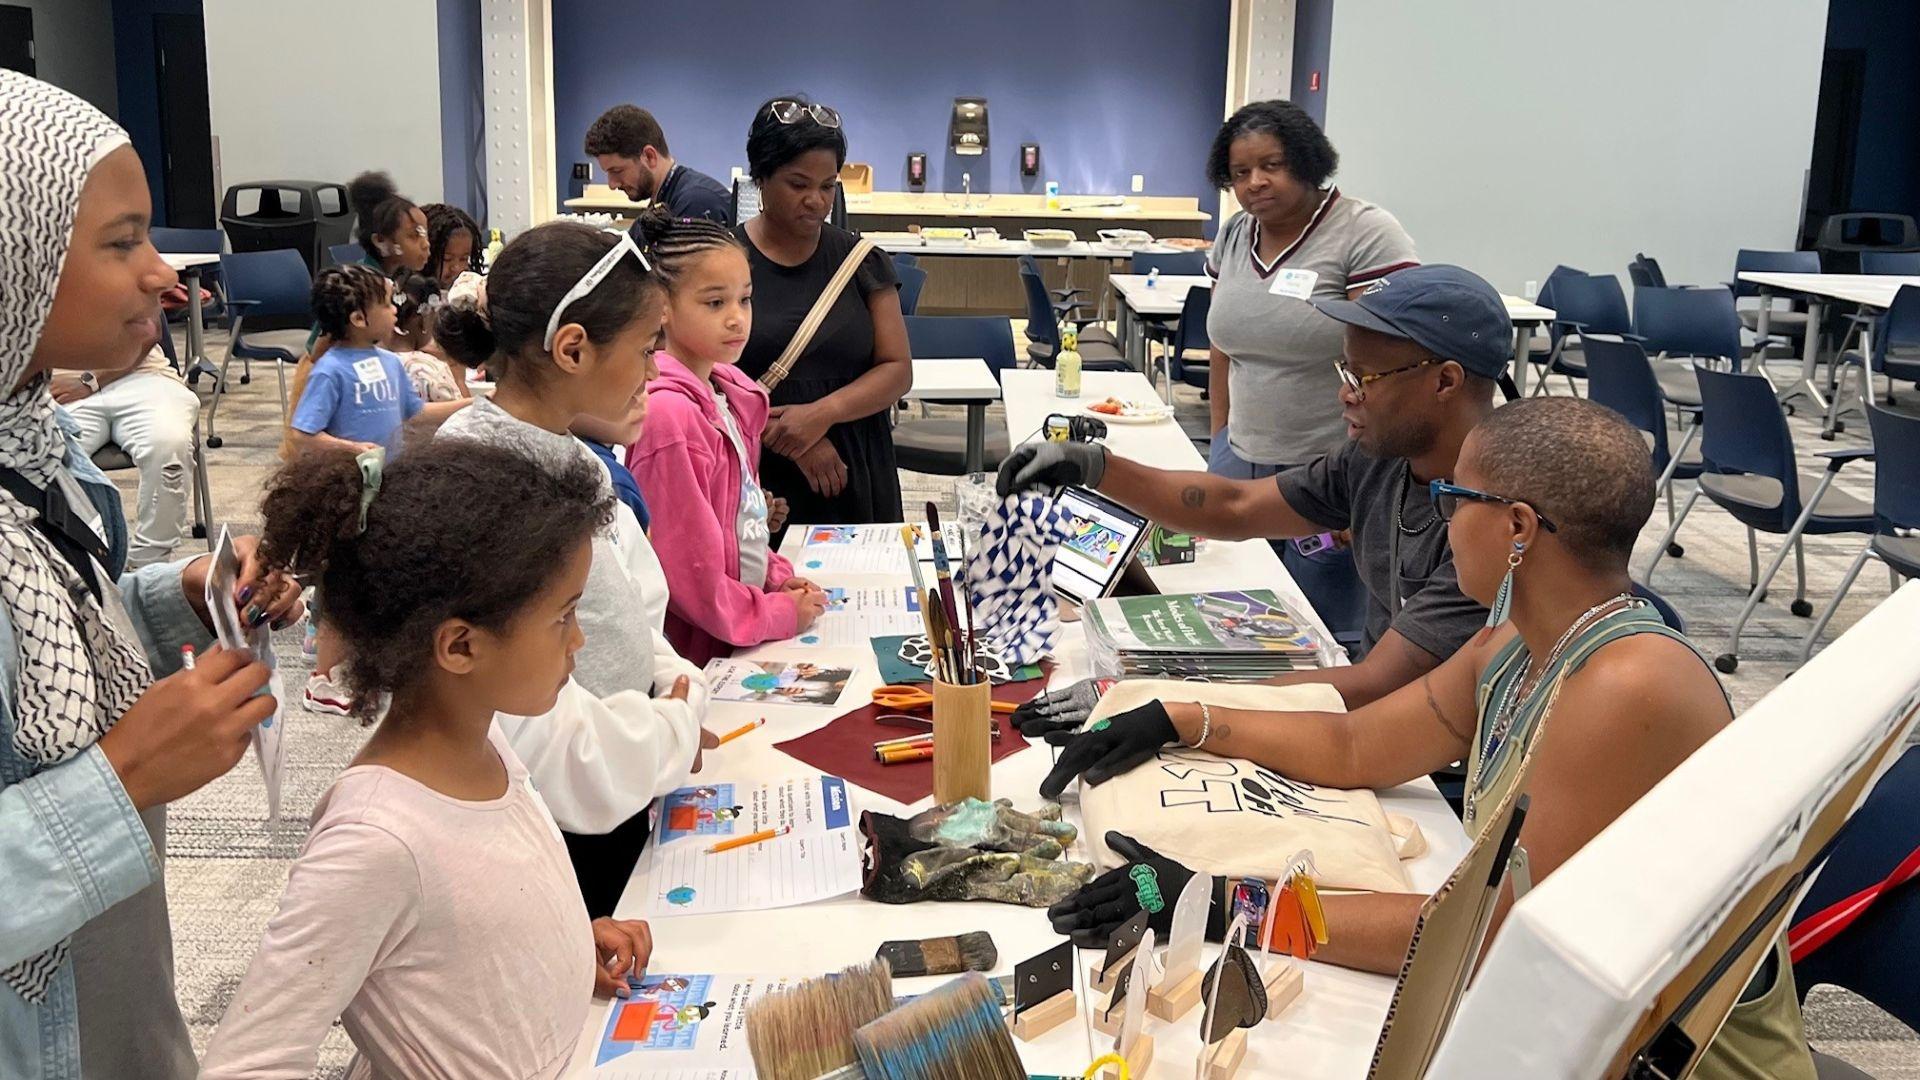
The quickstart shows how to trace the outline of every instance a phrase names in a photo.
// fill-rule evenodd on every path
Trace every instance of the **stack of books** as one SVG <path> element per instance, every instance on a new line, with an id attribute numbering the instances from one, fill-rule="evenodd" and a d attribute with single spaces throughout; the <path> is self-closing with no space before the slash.
<path id="1" fill-rule="evenodd" d="M 1100 599 L 1088 608 L 1084 619 L 1094 669 L 1106 677 L 1201 678 L 1214 681 L 1253 682 L 1289 672 L 1326 666 L 1330 659 L 1318 633 L 1304 620 L 1296 616 L 1268 589 Z"/>

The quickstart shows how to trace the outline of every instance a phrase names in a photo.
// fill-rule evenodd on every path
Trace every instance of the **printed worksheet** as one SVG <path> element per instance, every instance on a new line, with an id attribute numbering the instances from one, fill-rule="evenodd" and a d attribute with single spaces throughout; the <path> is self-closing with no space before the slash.
<path id="1" fill-rule="evenodd" d="M 691 837 L 703 838 L 709 844 L 774 828 L 784 828 L 795 834 L 822 835 L 845 825 L 848 803 L 846 781 L 837 776 L 819 775 L 770 782 L 746 783 L 720 781 L 677 789 L 660 800 L 654 835 L 658 846 Z"/>
<path id="2" fill-rule="evenodd" d="M 816 573 L 875 573 L 906 574 L 909 570 L 899 525 L 868 524 L 811 526 L 801 529 L 802 546 L 793 561 L 796 573 L 804 577 Z M 924 524 L 914 525 L 916 537 L 915 557 L 920 563 L 932 563 L 933 553 L 929 530 Z M 950 559 L 957 562 L 960 557 L 960 538 L 957 526 L 948 523 L 943 529 L 943 542 Z"/>
<path id="3" fill-rule="evenodd" d="M 818 788 L 796 787 L 788 792 L 796 826 L 792 832 L 717 852 L 711 849 L 725 838 L 713 834 L 715 843 L 699 837 L 702 824 L 696 811 L 693 823 L 695 839 L 675 843 L 671 804 L 666 810 L 668 828 L 660 841 L 646 848 L 625 894 L 640 901 L 639 917 L 766 909 L 810 903 L 858 890 L 862 882 L 861 842 L 845 782 L 839 777 L 815 776 L 804 782 Z M 764 820 L 765 828 L 779 828 L 777 797 Z M 730 829 L 748 812 L 745 803 L 725 827 Z M 742 827 L 732 835 L 736 839 L 756 834 Z M 715 783 L 710 801 L 718 803 L 721 785 Z M 728 785 L 728 795 L 746 785 Z"/>
<path id="4" fill-rule="evenodd" d="M 270 627 L 264 625 L 251 630 L 244 626 L 233 598 L 238 580 L 239 560 L 229 531 L 223 525 L 205 584 L 205 599 L 218 642 L 228 651 L 247 652 L 270 668 L 268 692 L 276 702 L 275 712 L 251 731 L 250 740 L 265 783 L 269 824 L 278 821 L 285 757 L 283 713 L 285 698 L 281 677 L 272 647 Z"/>
<path id="5" fill-rule="evenodd" d="M 852 675 L 851 668 L 826 667 L 808 662 L 739 660 L 728 658 L 716 658 L 706 665 L 704 673 L 713 701 L 779 705 L 831 706 L 838 701 Z"/>
<path id="6" fill-rule="evenodd" d="M 834 646 L 864 646 L 874 637 L 925 634 L 925 627 L 918 597 L 910 585 L 858 588 L 827 588 L 828 606 L 815 623 L 795 639 L 799 644 Z"/>
<path id="7" fill-rule="evenodd" d="M 612 1001 L 595 1051 L 592 1076 L 598 1080 L 749 1080 L 755 1075 L 745 1031 L 746 1008 L 752 1000 L 801 980 L 801 976 L 650 974 L 628 977 L 630 997 Z"/>

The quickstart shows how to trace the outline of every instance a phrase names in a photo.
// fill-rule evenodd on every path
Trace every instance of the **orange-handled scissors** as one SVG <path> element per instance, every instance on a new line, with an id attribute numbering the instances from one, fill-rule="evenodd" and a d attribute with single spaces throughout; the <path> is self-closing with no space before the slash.
<path id="1" fill-rule="evenodd" d="M 932 695 L 927 691 L 916 686 L 895 684 L 880 687 L 873 691 L 872 701 L 884 708 L 905 711 L 929 707 L 933 701 Z M 991 713 L 1012 714 L 1018 706 L 1012 702 L 991 701 Z"/>

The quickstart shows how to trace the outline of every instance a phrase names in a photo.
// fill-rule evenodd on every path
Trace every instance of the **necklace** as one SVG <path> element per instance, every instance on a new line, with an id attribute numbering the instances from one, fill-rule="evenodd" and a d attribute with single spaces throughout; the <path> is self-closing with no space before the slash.
<path id="1" fill-rule="evenodd" d="M 1559 662 L 1567 647 L 1582 633 L 1602 618 L 1635 602 L 1632 593 L 1623 593 L 1608 598 L 1588 609 L 1565 630 L 1542 662 L 1536 665 L 1535 658 L 1530 655 L 1520 677 L 1509 683 L 1494 712 L 1494 720 L 1482 745 L 1480 777 L 1484 778 L 1495 753 L 1504 746 L 1522 707 L 1538 689 L 1537 682 Z M 1471 818 L 1475 794 L 1470 791 L 1467 795 L 1467 812 Z"/>
<path id="2" fill-rule="evenodd" d="M 1394 505 L 1394 521 L 1399 532 L 1408 536 L 1419 536 L 1428 530 L 1439 517 L 1437 508 L 1430 507 L 1429 517 L 1416 528 L 1409 528 L 1404 524 L 1403 517 L 1404 503 L 1411 489 L 1411 465 L 1409 461 L 1403 473 L 1399 493 Z"/>

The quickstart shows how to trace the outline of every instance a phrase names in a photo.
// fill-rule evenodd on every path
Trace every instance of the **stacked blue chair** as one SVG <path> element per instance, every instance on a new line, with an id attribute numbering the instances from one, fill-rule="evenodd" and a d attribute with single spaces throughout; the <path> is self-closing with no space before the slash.
<path id="1" fill-rule="evenodd" d="M 1157 269 L 1161 275 L 1200 275 L 1205 273 L 1205 255 L 1201 251 L 1156 253 L 1135 253 L 1130 259 L 1130 273 L 1138 275 L 1145 275 Z"/>
<path id="2" fill-rule="evenodd" d="M 1804 617 L 1813 614 L 1805 595 L 1804 536 L 1873 532 L 1873 507 L 1833 485 L 1844 465 L 1873 455 L 1870 449 L 1825 450 L 1826 467 L 1818 478 L 1800 476 L 1792 437 L 1771 384 L 1761 375 L 1716 371 L 1696 366 L 1704 416 L 1703 471 L 1695 489 L 1662 540 L 1642 580 L 1649 582 L 1661 556 L 1702 494 L 1746 526 L 1750 559 L 1750 583 L 1747 601 L 1733 627 L 1727 649 L 1714 660 L 1716 668 L 1726 674 L 1737 670 L 1739 638 L 1790 550 L 1796 557 L 1797 588 L 1792 613 Z M 1783 536 L 1781 547 L 1763 573 L 1759 566 L 1756 532 Z"/>
<path id="3" fill-rule="evenodd" d="M 1859 253 L 1860 273 L 1868 275 L 1920 276 L 1920 251 L 1863 251 Z"/>
<path id="4" fill-rule="evenodd" d="M 928 271 L 918 266 L 917 261 L 910 263 L 899 262 L 901 256 L 895 256 L 895 271 L 900 284 L 899 295 L 903 315 L 912 316 L 916 314 L 918 302 L 928 277 Z"/>
<path id="5" fill-rule="evenodd" d="M 1888 567 L 1891 586 L 1897 587 L 1902 579 L 1920 578 L 1920 480 L 1920 419 L 1868 405 L 1868 419 L 1873 438 L 1872 452 L 1876 464 L 1872 530 L 1870 537 L 1841 580 L 1832 600 L 1816 621 L 1802 645 L 1801 661 L 1808 657 L 1868 559 L 1877 559 Z"/>
<path id="6" fill-rule="evenodd" d="M 227 291 L 227 306 L 232 329 L 229 349 L 216 384 L 208 412 L 206 446 L 217 449 L 223 442 L 214 429 L 218 406 L 225 392 L 228 369 L 234 356 L 273 362 L 278 380 L 284 422 L 288 411 L 284 366 L 297 363 L 301 354 L 283 344 L 250 338 L 245 324 L 248 319 L 288 319 L 310 322 L 312 281 L 305 262 L 297 250 L 277 250 L 222 254 L 220 264 Z"/>
<path id="7" fill-rule="evenodd" d="M 1741 365 L 1741 325 L 1731 293 L 1721 288 L 1682 288 L 1648 287 L 1634 291 L 1634 328 L 1647 354 L 1655 358 L 1654 367 L 1665 397 L 1676 406 L 1699 406 L 1701 398 L 1692 369 L 1696 361 L 1737 371 Z"/>
<path id="8" fill-rule="evenodd" d="M 1550 277 L 1551 292 L 1541 302 L 1554 310 L 1557 316 L 1549 325 L 1550 351 L 1546 367 L 1536 384 L 1535 394 L 1545 393 L 1548 375 L 1558 374 L 1566 378 L 1570 390 L 1578 394 L 1574 378 L 1585 378 L 1587 371 L 1583 353 L 1573 343 L 1593 334 L 1630 335 L 1633 331 L 1626 298 L 1617 278 L 1611 275 L 1591 275 L 1576 271 L 1562 275 L 1556 269 L 1557 276 Z"/>
<path id="9" fill-rule="evenodd" d="M 1898 290 L 1887 310 L 1877 318 L 1861 318 L 1863 326 L 1870 327 L 1868 351 L 1864 358 L 1860 349 L 1844 350 L 1838 361 L 1839 367 L 1823 430 L 1823 437 L 1831 439 L 1835 431 L 1843 429 L 1839 421 L 1849 375 L 1857 380 L 1856 399 L 1863 410 L 1873 395 L 1872 376 L 1879 375 L 1887 379 L 1886 404 L 1895 404 L 1894 387 L 1895 380 L 1920 382 L 1920 286 L 1905 285 Z"/>
<path id="10" fill-rule="evenodd" d="M 983 360 L 996 379 L 1017 365 L 1010 321 L 995 316 L 908 316 L 906 322 L 911 354 L 916 359 L 974 358 Z M 899 420 L 892 434 L 900 467 L 909 471 L 956 476 L 966 473 L 967 420 L 923 417 Z M 1005 431 L 991 429 L 986 433 L 984 467 L 989 471 L 997 469 L 1010 450 Z M 936 401 L 931 404 L 964 404 L 959 402 Z"/>
<path id="11" fill-rule="evenodd" d="M 1762 295 L 1763 287 L 1740 279 L 1741 272 L 1805 273 L 1818 274 L 1821 270 L 1819 253 L 1812 251 L 1782 251 L 1742 249 L 1737 252 L 1734 277 L 1730 283 L 1735 299 L 1761 298 L 1761 304 L 1739 309 L 1738 317 L 1747 330 L 1758 332 L 1761 309 L 1767 307 L 1768 340 L 1755 342 L 1755 356 L 1762 355 L 1771 341 L 1790 342 L 1803 338 L 1808 329 L 1808 312 L 1774 304 L 1775 294 Z"/>
<path id="12" fill-rule="evenodd" d="M 1019 270 L 1027 302 L 1026 336 L 1029 340 L 1027 355 L 1042 367 L 1052 368 L 1061 341 L 1058 322 L 1079 305 L 1069 297 L 1057 300 L 1047 287 L 1032 257 L 1023 255 L 1019 260 Z M 1104 328 L 1081 324 L 1078 348 L 1083 360 L 1083 370 L 1127 371 L 1129 367 L 1113 335 Z"/>
<path id="13" fill-rule="evenodd" d="M 1206 360 L 1197 361 L 1186 356 L 1189 351 L 1205 352 L 1211 348 L 1206 325 L 1210 312 L 1211 289 L 1195 287 L 1187 291 L 1180 315 L 1173 323 L 1148 323 L 1145 329 L 1148 341 L 1158 343 L 1164 347 L 1169 383 L 1176 380 L 1204 390 L 1208 385 L 1210 362 Z"/>
<path id="14" fill-rule="evenodd" d="M 1688 454 L 1699 433 L 1699 406 L 1673 403 L 1666 397 L 1640 342 L 1595 336 L 1585 340 L 1590 400 L 1614 410 L 1652 438 L 1651 463 L 1658 476 L 1658 488 L 1665 497 L 1670 527 L 1677 517 L 1672 484 L 1677 480 L 1698 479 L 1703 467 L 1698 453 Z M 1666 418 L 1670 407 L 1692 419 L 1675 449 Z M 1666 552 L 1677 558 L 1684 554 L 1683 546 L 1670 542 Z"/>

